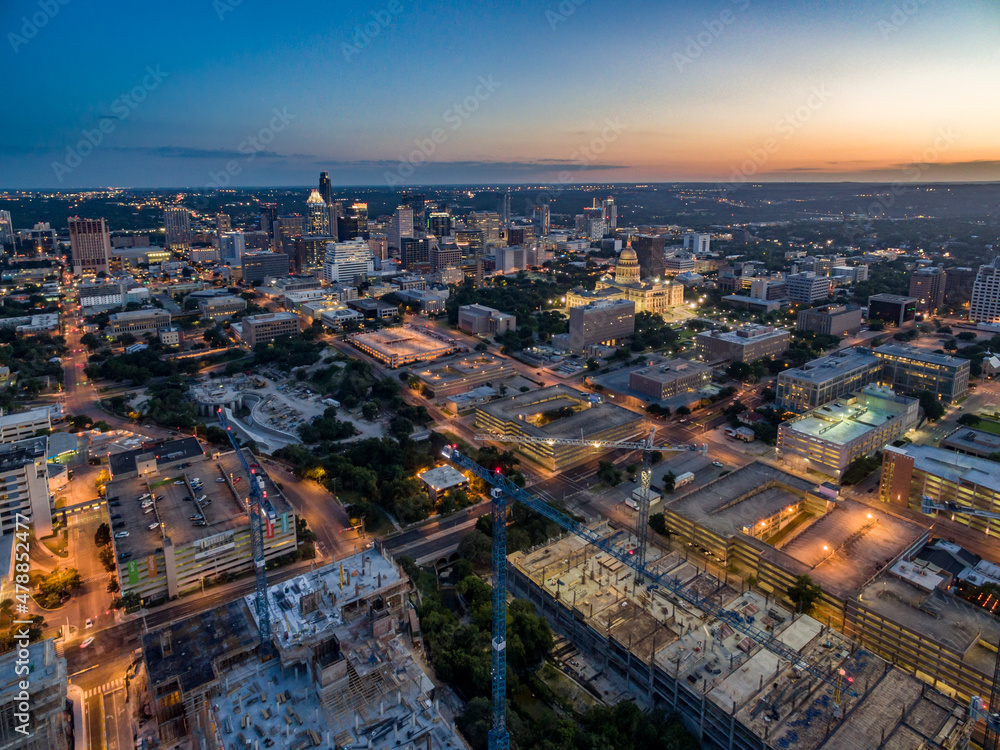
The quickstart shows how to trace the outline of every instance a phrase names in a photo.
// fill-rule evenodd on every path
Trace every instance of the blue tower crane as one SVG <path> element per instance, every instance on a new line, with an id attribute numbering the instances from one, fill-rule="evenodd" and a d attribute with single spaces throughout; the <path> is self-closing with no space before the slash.
<path id="1" fill-rule="evenodd" d="M 502 474 L 499 468 L 493 473 L 459 451 L 456 446 L 444 446 L 442 456 L 461 468 L 469 471 L 491 485 L 492 551 L 492 574 L 493 578 L 492 601 L 492 727 L 488 734 L 489 750 L 509 750 L 509 735 L 506 725 L 506 600 L 507 596 L 506 555 L 506 523 L 509 500 L 521 503 L 633 569 L 637 576 L 661 587 L 748 637 L 757 644 L 822 681 L 853 697 L 859 696 L 853 688 L 844 688 L 837 677 L 803 660 L 798 652 L 769 633 L 755 626 L 751 618 L 723 608 L 670 577 L 650 570 L 640 560 L 634 549 L 622 547 L 523 490 Z"/>
<path id="2" fill-rule="evenodd" d="M 250 492 L 247 502 L 247 510 L 249 518 L 256 589 L 255 600 L 258 628 L 261 641 L 261 658 L 267 660 L 271 654 L 271 627 L 267 601 L 267 583 L 266 578 L 262 515 L 267 515 L 269 521 L 275 521 L 276 514 L 263 489 L 262 484 L 247 461 L 225 416 L 221 407 L 216 411 L 220 424 L 224 429 L 248 478 Z"/>

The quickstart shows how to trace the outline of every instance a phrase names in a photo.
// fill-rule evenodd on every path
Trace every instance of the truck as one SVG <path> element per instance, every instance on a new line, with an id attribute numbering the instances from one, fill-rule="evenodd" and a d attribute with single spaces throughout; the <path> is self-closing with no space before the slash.
<path id="1" fill-rule="evenodd" d="M 638 504 L 641 499 L 641 495 L 642 491 L 641 487 L 637 487 L 632 490 L 631 496 L 625 500 L 626 506 L 634 510 L 638 510 L 639 506 Z M 651 489 L 649 493 L 649 507 L 652 508 L 659 504 L 661 497 L 659 493 L 655 492 Z"/>
<path id="2" fill-rule="evenodd" d="M 675 489 L 683 486 L 692 482 L 695 477 L 694 473 L 690 472 L 685 472 L 675 477 L 674 485 Z"/>

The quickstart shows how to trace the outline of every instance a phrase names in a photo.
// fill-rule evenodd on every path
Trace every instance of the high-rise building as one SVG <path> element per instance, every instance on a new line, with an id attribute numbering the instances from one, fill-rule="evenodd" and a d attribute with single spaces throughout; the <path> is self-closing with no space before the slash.
<path id="1" fill-rule="evenodd" d="M 910 278 L 909 296 L 917 299 L 918 310 L 933 313 L 943 305 L 946 285 L 946 273 L 943 266 L 922 268 L 913 272 Z"/>
<path id="2" fill-rule="evenodd" d="M 69 217 L 68 222 L 74 276 L 78 276 L 90 273 L 95 274 L 109 271 L 111 247 L 109 230 L 105 219 L 82 219 L 78 217 Z"/>
<path id="3" fill-rule="evenodd" d="M 0 481 L 4 489 L 0 499 L 0 537 L 16 532 L 16 514 L 30 520 L 39 539 L 52 534 L 52 510 L 53 500 L 49 485 L 47 469 L 48 437 L 44 435 L 0 444 Z"/>
<path id="4" fill-rule="evenodd" d="M 1000 322 L 1000 256 L 996 256 L 991 264 L 981 265 L 974 283 L 970 303 L 970 320 L 977 322 L 995 323 Z"/>
<path id="5" fill-rule="evenodd" d="M 343 211 L 343 205 L 340 201 L 332 203 L 328 206 L 328 210 L 330 226 L 330 235 L 334 237 L 334 241 L 338 239 L 338 234 L 340 221 L 344 214 Z"/>
<path id="6" fill-rule="evenodd" d="M 432 246 L 429 250 L 429 260 L 432 273 L 445 268 L 452 267 L 456 267 L 460 265 L 462 258 L 461 248 L 456 244 L 441 242 Z"/>
<path id="7" fill-rule="evenodd" d="M 277 219 L 278 213 L 278 208 L 276 203 L 260 203 L 259 224 L 259 229 L 267 234 L 268 240 L 273 240 L 274 236 L 275 228 L 274 224 Z"/>
<path id="8" fill-rule="evenodd" d="M 430 234 L 439 237 L 447 237 L 452 233 L 453 217 L 448 212 L 431 212 L 428 218 L 428 230 Z"/>
<path id="9" fill-rule="evenodd" d="M 425 218 L 427 203 L 425 195 L 417 193 L 405 194 L 402 200 L 402 204 L 411 208 L 413 221 L 413 229 L 415 234 L 421 234 L 427 231 L 427 226 L 425 222 Z"/>
<path id="10" fill-rule="evenodd" d="M 329 233 L 329 213 L 327 204 L 323 199 L 319 191 L 314 189 L 311 192 L 306 202 L 306 214 L 304 228 L 304 233 L 311 234 L 324 235 Z"/>
<path id="11" fill-rule="evenodd" d="M 387 235 L 378 233 L 372 233 L 368 240 L 368 244 L 375 258 L 380 261 L 385 260 L 389 258 L 388 241 Z"/>
<path id="12" fill-rule="evenodd" d="M 275 244 L 279 246 L 286 254 L 292 255 L 294 252 L 294 246 L 295 238 L 306 234 L 306 221 L 303 216 L 296 214 L 280 216 L 275 220 L 275 229 L 273 239 Z"/>
<path id="13" fill-rule="evenodd" d="M 357 229 L 361 236 L 367 239 L 369 235 L 368 223 L 369 219 L 368 214 L 368 204 L 363 202 L 355 202 L 351 207 L 351 211 L 357 222 Z"/>
<path id="14" fill-rule="evenodd" d="M 285 276 L 289 274 L 289 256 L 282 252 L 257 251 L 244 253 L 242 267 L 242 278 L 245 283 L 263 282 L 266 277 Z"/>
<path id="15" fill-rule="evenodd" d="M 534 206 L 532 210 L 532 219 L 538 230 L 538 234 L 542 236 L 546 235 L 550 232 L 551 221 L 549 204 L 545 204 Z"/>
<path id="16" fill-rule="evenodd" d="M 46 639 L 19 648 L 15 646 L 0 658 L 0 746 L 12 750 L 67 750 L 69 731 L 67 717 L 67 686 L 69 682 L 66 660 L 58 655 L 54 640 Z M 83 730 L 78 726 L 75 731 L 79 734 Z"/>
<path id="17" fill-rule="evenodd" d="M 630 247 L 635 251 L 640 267 L 642 277 L 647 278 L 661 279 L 665 277 L 664 237 L 656 235 L 635 235 L 631 239 Z"/>
<path id="18" fill-rule="evenodd" d="M 388 244 L 391 253 L 393 248 L 397 251 L 401 250 L 403 238 L 413 238 L 413 209 L 405 205 L 400 205 L 396 209 L 392 217 L 388 234 Z"/>
<path id="19" fill-rule="evenodd" d="M 244 236 L 240 230 L 235 232 L 225 232 L 219 235 L 219 250 L 222 262 L 234 266 L 240 266 L 246 250 Z"/>
<path id="20" fill-rule="evenodd" d="M 601 203 L 602 213 L 602 217 L 605 224 L 607 233 L 614 234 L 617 228 L 617 207 L 612 197 L 609 197 Z M 596 207 L 596 198 L 595 205 Z"/>
<path id="21" fill-rule="evenodd" d="M 946 269 L 945 301 L 950 304 L 957 305 L 970 302 L 977 274 L 977 270 L 967 267 L 954 267 Z"/>
<path id="22" fill-rule="evenodd" d="M 0 210 L 0 246 L 7 248 L 12 248 L 14 244 L 14 234 L 10 212 L 5 210 Z"/>
<path id="23" fill-rule="evenodd" d="M 601 207 L 583 208 L 584 222 L 583 231 L 591 241 L 602 239 L 607 232 L 607 226 L 604 219 L 604 213 Z"/>
<path id="24" fill-rule="evenodd" d="M 500 242 L 501 228 L 501 219 L 498 213 L 494 212 L 472 212 L 467 218 L 466 222 L 470 229 L 482 232 L 484 246 L 497 244 Z"/>
<path id="25" fill-rule="evenodd" d="M 410 269 L 420 264 L 429 264 L 429 249 L 430 245 L 426 237 L 410 237 L 401 239 L 400 258 L 401 267 L 405 269 Z"/>
<path id="26" fill-rule="evenodd" d="M 697 253 L 708 253 L 710 249 L 711 234 L 707 234 L 692 232 L 686 232 L 683 238 L 684 249 Z"/>
<path id="27" fill-rule="evenodd" d="M 324 280 L 331 283 L 354 283 L 358 277 L 364 278 L 369 274 L 374 272 L 374 256 L 366 240 L 358 238 L 350 240 L 328 244 L 324 263 Z"/>
<path id="28" fill-rule="evenodd" d="M 184 206 L 168 206 L 164 211 L 165 245 L 169 250 L 187 248 L 191 242 L 190 213 Z"/>
<path id="29" fill-rule="evenodd" d="M 231 218 L 228 214 L 222 213 L 218 213 L 215 218 L 216 222 L 216 229 L 218 234 L 225 232 L 231 231 L 232 227 Z"/>
<path id="30" fill-rule="evenodd" d="M 328 206 L 332 204 L 332 190 L 328 171 L 321 171 L 319 179 L 319 192 L 325 204 Z"/>
<path id="31" fill-rule="evenodd" d="M 302 272 L 322 268 L 325 258 L 326 248 L 329 243 L 336 242 L 336 238 L 331 235 L 304 235 L 295 239 L 295 251 L 292 260 L 296 272 Z"/>

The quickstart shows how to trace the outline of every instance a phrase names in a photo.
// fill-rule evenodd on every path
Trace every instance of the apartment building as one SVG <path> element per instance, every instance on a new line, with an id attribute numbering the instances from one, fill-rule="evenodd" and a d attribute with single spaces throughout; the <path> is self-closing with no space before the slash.
<path id="1" fill-rule="evenodd" d="M 0 484 L 3 488 L 0 498 L 0 536 L 15 533 L 19 514 L 22 521 L 30 520 L 36 539 L 52 535 L 52 497 L 49 484 L 47 464 L 48 450 L 48 436 L 40 436 L 9 442 L 0 443 Z"/>

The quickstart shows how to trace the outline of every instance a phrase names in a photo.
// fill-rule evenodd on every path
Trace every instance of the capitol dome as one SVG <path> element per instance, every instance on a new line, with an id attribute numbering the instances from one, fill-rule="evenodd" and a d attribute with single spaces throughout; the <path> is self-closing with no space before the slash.
<path id="1" fill-rule="evenodd" d="M 618 283 L 635 283 L 640 281 L 640 268 L 636 252 L 630 247 L 626 247 L 621 253 L 617 262 L 615 273 L 615 281 Z"/>

